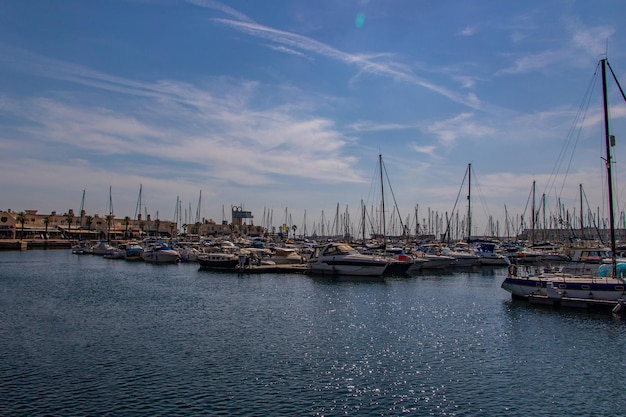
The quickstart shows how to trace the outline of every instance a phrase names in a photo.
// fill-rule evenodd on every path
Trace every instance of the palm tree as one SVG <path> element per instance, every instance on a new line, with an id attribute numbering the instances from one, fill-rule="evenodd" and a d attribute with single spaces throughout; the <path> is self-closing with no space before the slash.
<path id="1" fill-rule="evenodd" d="M 88 231 L 90 231 L 91 225 L 93 222 L 93 216 L 87 215 L 85 218 L 85 223 L 87 226 L 88 227 Z"/>
<path id="2" fill-rule="evenodd" d="M 50 221 L 50 216 L 45 216 L 43 220 L 45 227 L 45 234 L 44 239 L 48 240 L 48 228 Z"/>
<path id="3" fill-rule="evenodd" d="M 108 214 L 110 215 L 106 215 L 105 218 L 107 225 L 108 229 L 107 230 L 107 241 L 111 242 L 110 241 L 110 237 L 111 225 L 113 221 L 114 215 Z"/>
<path id="4" fill-rule="evenodd" d="M 72 238 L 71 237 L 71 225 L 73 221 L 74 217 L 74 213 L 72 209 L 70 209 L 66 215 L 66 217 L 68 224 L 68 239 Z"/>
<path id="5" fill-rule="evenodd" d="M 160 223 L 161 223 L 159 219 L 157 218 L 154 222 L 156 230 L 156 237 L 160 236 L 159 235 L 159 229 Z"/>
<path id="6" fill-rule="evenodd" d="M 20 224 L 21 222 L 21 238 L 24 238 L 24 224 L 26 220 L 26 216 L 24 212 L 19 212 L 17 216 L 17 220 Z"/>
<path id="7" fill-rule="evenodd" d="M 294 240 L 296 237 L 296 233 L 297 227 L 294 223 L 294 225 L 292 225 L 293 233 Z"/>
<path id="8" fill-rule="evenodd" d="M 125 236 L 127 239 L 128 235 L 128 229 L 130 222 L 130 218 L 131 217 L 127 216 L 124 218 L 125 232 Z"/>

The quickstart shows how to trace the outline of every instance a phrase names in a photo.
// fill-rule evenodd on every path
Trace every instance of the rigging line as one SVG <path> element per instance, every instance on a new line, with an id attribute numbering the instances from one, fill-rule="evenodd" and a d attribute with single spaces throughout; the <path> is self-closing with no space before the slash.
<path id="1" fill-rule="evenodd" d="M 524 229 L 525 227 L 525 223 L 524 218 L 530 202 L 532 195 L 533 191 L 533 187 L 532 185 L 526 202 L 526 205 L 522 214 L 520 221 L 520 229 Z M 534 180 L 533 183 L 535 183 Z"/>
<path id="2" fill-rule="evenodd" d="M 487 217 L 491 216 L 491 214 L 485 197 L 480 186 L 477 175 L 476 174 L 473 165 L 472 166 L 472 180 L 473 178 L 472 186 L 472 190 L 477 190 L 478 197 L 484 212 L 484 213 Z"/>
<path id="3" fill-rule="evenodd" d="M 599 64 L 598 64 L 583 96 L 583 99 L 575 116 L 562 147 L 544 190 L 544 194 L 550 194 L 549 190 L 553 188 L 558 177 L 562 165 L 567 153 L 567 149 L 572 146 L 571 143 L 574 142 L 570 155 L 569 162 L 566 169 L 560 189 L 556 194 L 560 197 L 562 194 L 572 162 L 576 147 L 581 135 L 581 126 L 583 125 L 590 103 L 594 86 L 597 84 Z M 574 133 L 577 129 L 578 133 L 574 139 Z"/>
<path id="4" fill-rule="evenodd" d="M 596 218 L 592 216 L 591 219 L 593 219 L 592 223 L 595 230 L 600 240 L 603 245 L 607 245 L 603 238 L 601 233 L 600 232 L 598 223 L 600 219 L 596 219 Z M 583 190 L 585 189 L 581 190 L 583 198 L 587 206 L 587 211 L 591 213 L 591 208 L 588 201 L 586 194 Z"/>
<path id="5" fill-rule="evenodd" d="M 468 175 L 469 171 L 469 169 L 465 169 L 465 174 L 455 201 L 451 214 L 450 219 L 447 219 L 446 230 L 445 228 L 444 235 L 444 241 L 446 240 L 451 226 L 451 220 L 456 210 L 457 205 L 462 191 L 464 188 L 465 181 Z"/>
<path id="6" fill-rule="evenodd" d="M 401 217 L 395 196 L 395 195 L 391 186 L 391 184 L 386 168 L 386 166 L 383 161 L 382 165 L 385 175 L 392 197 L 394 203 L 394 207 L 395 213 L 397 213 L 400 223 L 400 224 L 404 231 L 404 224 Z M 393 210 L 392 212 L 392 218 L 393 216 Z"/>
<path id="7" fill-rule="evenodd" d="M 606 60 L 606 62 L 609 68 L 614 80 L 618 87 L 619 91 L 620 91 L 625 102 L 626 102 L 626 96 L 623 89 L 622 89 L 621 85 L 614 72 L 608 60 Z"/>

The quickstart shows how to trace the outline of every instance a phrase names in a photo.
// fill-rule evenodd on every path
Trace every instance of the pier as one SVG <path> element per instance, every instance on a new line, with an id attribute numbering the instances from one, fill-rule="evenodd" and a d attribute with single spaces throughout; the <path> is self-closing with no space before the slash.
<path id="1" fill-rule="evenodd" d="M 19 250 L 42 249 L 71 249 L 71 241 L 64 239 L 2 239 L 0 242 L 0 251 L 9 250 Z"/>
<path id="2" fill-rule="evenodd" d="M 299 273 L 303 274 L 307 273 L 307 264 L 275 264 L 273 265 L 248 265 L 243 268 L 221 269 L 214 269 L 205 267 L 201 267 L 200 270 L 247 274 L 262 274 L 266 273 L 281 274 L 286 274 Z"/>

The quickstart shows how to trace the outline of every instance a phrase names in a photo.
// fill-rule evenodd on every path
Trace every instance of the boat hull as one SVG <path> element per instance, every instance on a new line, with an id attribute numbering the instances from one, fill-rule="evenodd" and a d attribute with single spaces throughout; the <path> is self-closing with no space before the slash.
<path id="1" fill-rule="evenodd" d="M 198 257 L 198 263 L 202 269 L 223 270 L 235 270 L 238 268 L 239 262 L 237 259 L 231 260 L 206 260 Z"/>
<path id="2" fill-rule="evenodd" d="M 198 255 L 197 260 L 201 269 L 214 270 L 227 270 L 234 271 L 245 265 L 248 260 L 245 255 L 241 255 L 229 253 L 211 253 L 209 254 L 204 254 Z"/>
<path id="3" fill-rule="evenodd" d="M 363 276 L 379 276 L 383 274 L 387 267 L 387 262 L 383 260 L 378 260 L 374 259 L 370 260 L 351 260 L 347 259 L 337 260 L 324 260 L 317 259 L 313 260 L 310 260 L 308 264 L 309 273 L 323 275 L 340 275 Z"/>
<path id="4" fill-rule="evenodd" d="M 557 299 L 563 298 L 614 301 L 616 302 L 622 299 L 626 298 L 625 285 L 622 281 L 614 278 L 600 279 L 588 279 L 576 277 L 564 277 L 556 275 L 553 277 L 531 277 L 525 278 L 507 277 L 500 286 L 517 298 L 527 298 L 531 296 L 546 296 L 550 298 Z"/>
<path id="5" fill-rule="evenodd" d="M 171 263 L 175 263 L 179 262 L 179 255 L 178 251 L 165 249 L 163 250 L 154 250 L 144 251 L 142 257 L 145 262 L 152 263 L 162 264 Z"/>

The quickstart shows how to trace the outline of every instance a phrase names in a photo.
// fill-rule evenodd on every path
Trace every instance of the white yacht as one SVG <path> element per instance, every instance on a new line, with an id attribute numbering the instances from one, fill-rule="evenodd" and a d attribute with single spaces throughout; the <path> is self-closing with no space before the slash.
<path id="1" fill-rule="evenodd" d="M 173 249 L 168 245 L 163 242 L 157 242 L 157 243 L 150 245 L 143 250 L 142 254 L 142 258 L 145 262 L 162 264 L 160 263 L 175 263 L 179 262 L 180 258 L 179 252 Z"/>
<path id="2" fill-rule="evenodd" d="M 386 260 L 378 257 L 362 254 L 348 244 L 332 242 L 320 248 L 316 248 L 315 252 L 308 261 L 307 266 L 310 273 L 324 275 L 342 275 L 365 276 L 381 276 L 385 271 L 388 265 Z"/>

